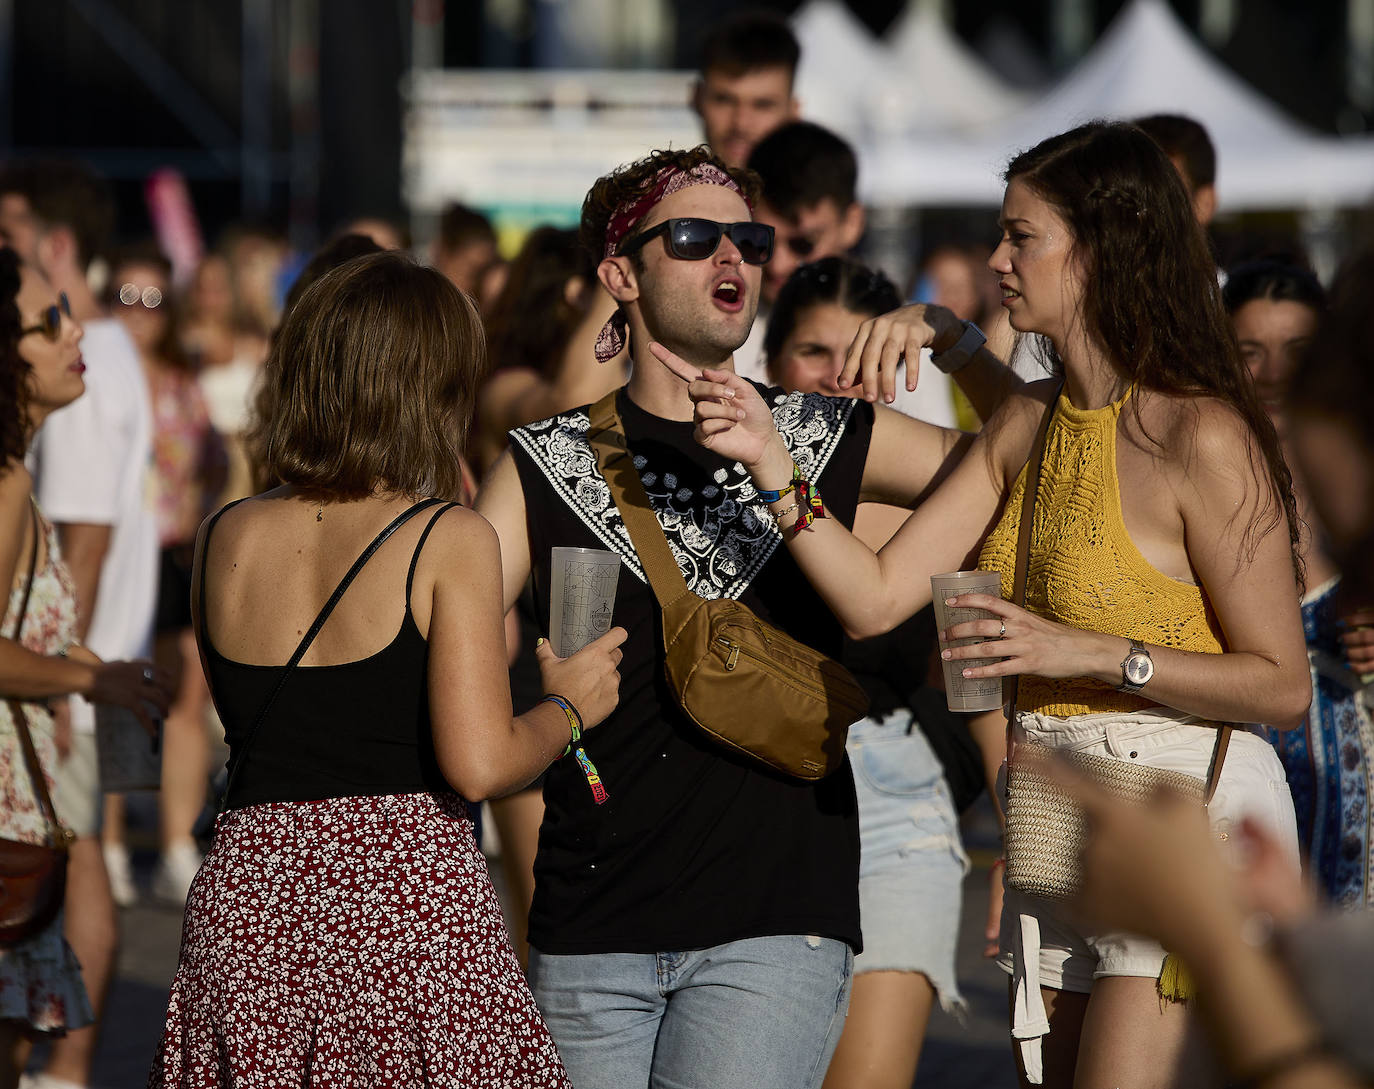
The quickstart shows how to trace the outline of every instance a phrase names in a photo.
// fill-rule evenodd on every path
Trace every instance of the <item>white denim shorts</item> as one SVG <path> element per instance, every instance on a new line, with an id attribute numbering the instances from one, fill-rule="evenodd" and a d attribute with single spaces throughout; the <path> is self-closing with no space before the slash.
<path id="1" fill-rule="evenodd" d="M 1013 978 L 1013 1037 L 1021 1048 L 1028 1074 L 1039 1069 L 1039 1041 L 1049 1030 L 1039 988 L 1089 992 L 1095 980 L 1109 976 L 1158 978 L 1167 952 L 1154 940 L 1118 931 L 1085 931 L 1066 921 L 1054 903 L 1007 888 L 1002 911 L 998 965 Z M 1063 718 L 1028 712 L 1018 712 L 1014 741 L 1033 740 L 1049 747 L 1108 757 L 1207 779 L 1218 729 L 1192 716 L 1157 707 L 1133 713 L 1099 713 Z M 1250 817 L 1272 832 L 1297 871 L 1300 865 L 1294 808 L 1281 763 L 1268 741 L 1242 726 L 1234 729 L 1215 794 L 1208 808 L 1210 823 L 1224 853 L 1230 840 L 1230 828 L 1244 817 Z M 1005 805 L 1005 768 L 997 785 Z"/>

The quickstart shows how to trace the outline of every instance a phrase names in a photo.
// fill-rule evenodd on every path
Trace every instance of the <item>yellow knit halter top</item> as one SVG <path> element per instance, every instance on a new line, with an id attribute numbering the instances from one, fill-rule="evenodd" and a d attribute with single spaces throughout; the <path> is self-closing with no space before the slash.
<path id="1" fill-rule="evenodd" d="M 1221 653 L 1224 648 L 1220 627 L 1201 588 L 1168 577 L 1149 564 L 1130 538 L 1123 519 L 1116 468 L 1117 421 L 1130 393 L 1102 409 L 1078 410 L 1062 392 L 1049 430 L 1034 511 L 1027 572 L 1025 606 L 1035 614 L 1082 629 L 1139 639 L 1146 643 L 1199 652 Z M 1092 712 L 1133 711 L 1154 704 L 1147 694 L 1128 695 L 1087 677 L 1055 680 L 1026 675 L 1020 679 L 1017 708 L 1061 717 Z M 1011 598 L 1021 504 L 1027 478 L 1024 467 L 1013 485 L 1001 518 L 982 547 L 979 568 L 1001 572 L 1003 597 Z"/>

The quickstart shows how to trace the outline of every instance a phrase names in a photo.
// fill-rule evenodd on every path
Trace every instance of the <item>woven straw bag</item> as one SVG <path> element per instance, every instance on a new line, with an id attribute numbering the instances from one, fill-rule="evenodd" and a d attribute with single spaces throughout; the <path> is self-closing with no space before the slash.
<path id="1" fill-rule="evenodd" d="M 1055 750 L 1039 743 L 1023 741 L 1016 744 L 1016 759 L 1007 765 L 1006 881 L 1011 888 L 1056 902 L 1071 899 L 1081 884 L 1080 856 L 1086 840 L 1087 825 L 1083 812 L 1043 770 L 1044 763 Z M 1188 774 L 1129 763 L 1110 757 L 1059 751 L 1056 756 L 1109 795 L 1134 804 L 1144 804 L 1156 789 L 1169 788 L 1201 804 L 1204 797 L 1204 781 Z"/>

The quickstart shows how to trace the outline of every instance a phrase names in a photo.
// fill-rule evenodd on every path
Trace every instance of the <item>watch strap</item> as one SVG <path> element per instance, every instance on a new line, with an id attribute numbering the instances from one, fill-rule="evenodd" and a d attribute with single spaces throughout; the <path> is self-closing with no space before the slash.
<path id="1" fill-rule="evenodd" d="M 963 331 L 954 345 L 940 353 L 932 353 L 931 359 L 938 369 L 947 374 L 952 374 L 960 370 L 968 364 L 974 355 L 986 342 L 986 336 L 978 326 L 971 321 L 964 320 L 962 324 Z"/>
<path id="2" fill-rule="evenodd" d="M 1153 661 L 1148 649 L 1141 639 L 1129 638 L 1130 646 L 1128 652 L 1121 665 L 1122 671 L 1122 683 L 1117 687 L 1118 691 L 1127 694 L 1135 694 L 1140 692 L 1153 675 L 1151 670 L 1151 676 L 1138 683 L 1131 681 L 1126 671 L 1127 664 L 1134 656 L 1143 655 Z"/>

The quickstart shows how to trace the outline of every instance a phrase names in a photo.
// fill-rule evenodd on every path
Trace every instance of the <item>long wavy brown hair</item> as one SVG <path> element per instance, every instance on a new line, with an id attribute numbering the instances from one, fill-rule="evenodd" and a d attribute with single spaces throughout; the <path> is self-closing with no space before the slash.
<path id="1" fill-rule="evenodd" d="M 1258 479 L 1269 478 L 1275 503 L 1264 503 L 1246 533 L 1252 544 L 1285 519 L 1295 568 L 1301 584 L 1300 525 L 1289 474 L 1275 429 L 1258 398 L 1224 307 L 1211 252 L 1179 173 L 1153 140 L 1135 125 L 1095 121 L 1050 138 L 1013 158 L 1005 171 L 1006 181 L 1019 180 L 1056 209 L 1071 231 L 1084 282 L 1081 315 L 1087 333 L 1132 385 L 1169 394 L 1216 397 L 1237 410 L 1255 436 L 1263 462 L 1254 466 Z M 1054 372 L 1062 374 L 1063 364 L 1047 341 L 1041 345 Z"/>

